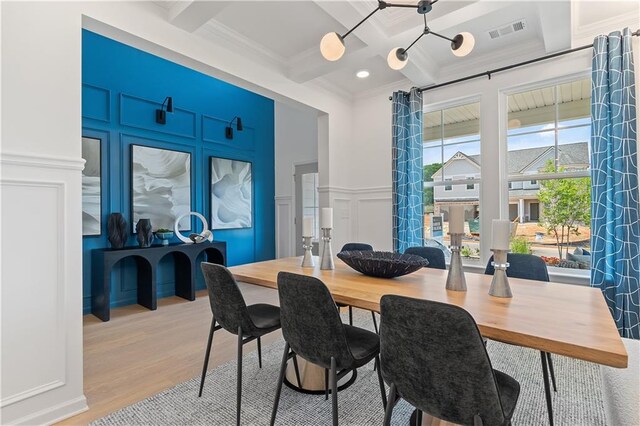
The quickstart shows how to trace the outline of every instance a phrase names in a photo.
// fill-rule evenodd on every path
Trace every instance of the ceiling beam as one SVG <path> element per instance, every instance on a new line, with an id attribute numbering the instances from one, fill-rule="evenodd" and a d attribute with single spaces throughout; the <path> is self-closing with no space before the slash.
<path id="1" fill-rule="evenodd" d="M 226 2 L 206 1 L 177 1 L 168 12 L 168 21 L 174 25 L 188 32 L 194 32 L 213 18 L 228 5 Z"/>
<path id="2" fill-rule="evenodd" d="M 572 27 L 566 23 L 571 22 L 571 2 L 545 2 L 537 4 L 541 28 L 541 32 L 546 52 L 549 53 L 571 48 L 571 31 Z"/>

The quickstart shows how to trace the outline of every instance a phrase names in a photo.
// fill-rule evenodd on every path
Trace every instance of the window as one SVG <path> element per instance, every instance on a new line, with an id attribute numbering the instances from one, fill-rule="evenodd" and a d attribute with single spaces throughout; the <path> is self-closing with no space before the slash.
<path id="1" fill-rule="evenodd" d="M 318 173 L 306 173 L 302 175 L 302 201 L 303 217 L 313 217 L 314 227 L 313 226 L 314 232 L 313 239 L 318 240 L 319 220 L 319 204 L 317 187 L 318 185 Z"/>
<path id="2" fill-rule="evenodd" d="M 447 258 L 450 256 L 446 247 L 449 241 L 448 232 L 448 213 L 450 205 L 465 205 L 465 236 L 463 240 L 465 262 L 479 262 L 479 211 L 480 207 L 479 186 L 481 176 L 480 141 L 480 104 L 475 102 L 424 113 L 423 146 L 425 225 L 425 234 L 426 244 L 433 245 L 441 244 Z"/>
<path id="3" fill-rule="evenodd" d="M 591 82 L 588 78 L 508 95 L 508 128 L 507 132 L 509 187 L 509 216 L 517 224 L 512 246 L 520 252 L 529 252 L 543 257 L 549 266 L 569 268 L 588 269 L 590 261 L 590 155 L 589 151 L 590 129 L 590 106 Z"/>

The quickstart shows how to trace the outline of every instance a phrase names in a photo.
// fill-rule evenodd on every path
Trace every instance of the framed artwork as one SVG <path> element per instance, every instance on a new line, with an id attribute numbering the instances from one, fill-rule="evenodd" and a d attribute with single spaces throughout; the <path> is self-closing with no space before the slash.
<path id="1" fill-rule="evenodd" d="M 136 225 L 140 218 L 150 218 L 153 231 L 164 227 L 173 231 L 175 220 L 180 216 L 191 211 L 191 154 L 186 152 L 163 149 L 137 145 L 131 145 L 131 163 L 132 233 L 135 233 Z M 186 216 L 179 224 L 179 230 L 190 230 L 190 216 Z"/>
<path id="2" fill-rule="evenodd" d="M 101 140 L 97 138 L 82 137 L 82 157 L 85 161 L 85 165 L 82 173 L 82 222 L 83 236 L 97 236 L 101 235 Z"/>
<path id="3" fill-rule="evenodd" d="M 212 230 L 221 229 L 252 228 L 252 166 L 251 162 L 214 157 L 210 157 L 210 165 L 211 223 Z"/>

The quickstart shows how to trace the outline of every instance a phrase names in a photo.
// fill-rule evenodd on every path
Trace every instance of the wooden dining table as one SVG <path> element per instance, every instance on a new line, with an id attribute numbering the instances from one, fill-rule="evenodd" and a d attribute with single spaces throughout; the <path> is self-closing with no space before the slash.
<path id="1" fill-rule="evenodd" d="M 336 302 L 376 312 L 380 312 L 380 300 L 382 296 L 391 294 L 452 304 L 464 308 L 473 316 L 483 337 L 493 340 L 618 368 L 626 368 L 628 360 L 626 351 L 600 289 L 583 286 L 509 278 L 513 298 L 501 298 L 488 295 L 492 276 L 474 273 L 466 273 L 467 292 L 445 290 L 447 270 L 424 268 L 414 273 L 392 279 L 370 277 L 357 272 L 336 257 L 334 270 L 320 270 L 319 261 L 315 258 L 316 267 L 301 267 L 301 257 L 291 257 L 230 267 L 230 271 L 238 281 L 277 289 L 277 275 L 282 271 L 317 277 L 326 285 Z M 324 388 L 323 369 L 311 365 L 306 374 L 311 389 L 319 390 Z"/>

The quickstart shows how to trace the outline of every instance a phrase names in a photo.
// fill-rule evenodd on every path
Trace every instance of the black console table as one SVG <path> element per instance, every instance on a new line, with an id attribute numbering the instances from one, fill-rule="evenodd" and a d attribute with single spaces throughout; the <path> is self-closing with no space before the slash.
<path id="1" fill-rule="evenodd" d="M 196 266 L 196 259 L 203 251 L 207 262 L 226 265 L 226 242 L 214 241 L 197 244 L 185 244 L 155 245 L 147 248 L 133 247 L 127 247 L 120 249 L 92 249 L 92 295 L 91 310 L 92 314 L 104 321 L 109 321 L 110 315 L 111 272 L 114 266 L 123 259 L 131 257 L 135 259 L 137 268 L 137 303 L 151 310 L 155 310 L 157 306 L 156 279 L 156 270 L 161 259 L 168 255 L 172 255 L 175 262 L 175 295 L 191 301 L 195 300 L 195 288 Z"/>

